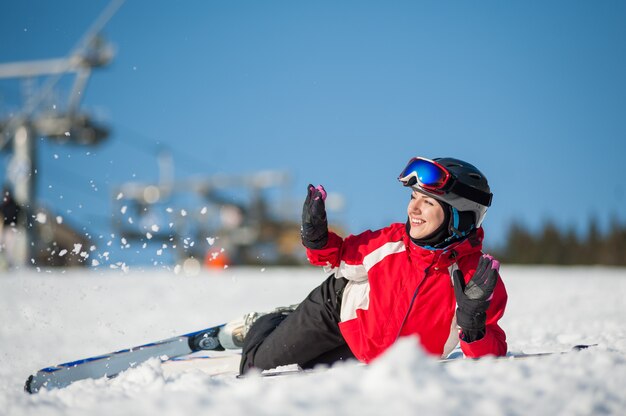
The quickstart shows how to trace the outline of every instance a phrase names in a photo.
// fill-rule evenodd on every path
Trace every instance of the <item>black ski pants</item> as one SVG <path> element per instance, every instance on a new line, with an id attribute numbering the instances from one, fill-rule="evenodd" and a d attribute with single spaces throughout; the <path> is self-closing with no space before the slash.
<path id="1" fill-rule="evenodd" d="M 263 370 L 296 363 L 303 368 L 311 368 L 319 364 L 331 364 L 337 361 L 354 358 L 339 329 L 341 300 L 344 289 L 348 281 L 344 278 L 336 278 L 333 274 L 320 285 L 314 289 L 294 311 L 288 314 L 280 312 L 267 314 L 259 318 L 252 326 L 244 341 L 239 373 L 243 374 L 253 368 Z"/>

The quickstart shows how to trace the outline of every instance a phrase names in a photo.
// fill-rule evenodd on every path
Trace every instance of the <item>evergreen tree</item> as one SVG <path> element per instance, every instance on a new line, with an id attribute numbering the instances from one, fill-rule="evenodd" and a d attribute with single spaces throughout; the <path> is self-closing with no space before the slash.
<path id="1" fill-rule="evenodd" d="M 555 224 L 549 220 L 544 223 L 544 226 L 542 232 L 537 242 L 539 252 L 538 263 L 543 264 L 563 264 L 566 256 L 563 240 L 559 231 Z"/>
<path id="2" fill-rule="evenodd" d="M 583 255 L 583 264 L 598 264 L 600 256 L 600 252 L 602 249 L 602 243 L 597 218 L 594 216 L 592 216 L 589 221 L 587 234 L 584 246 Z"/>
<path id="3" fill-rule="evenodd" d="M 552 220 L 545 221 L 541 230 L 536 233 L 529 232 L 527 227 L 517 221 L 513 221 L 509 228 L 506 242 L 503 249 L 497 254 L 502 261 L 515 264 L 543 264 L 566 265 L 592 265 L 596 264 L 618 266 L 626 266 L 626 226 L 620 222 L 616 214 L 612 214 L 608 232 L 603 234 L 600 230 L 597 217 L 590 217 L 586 233 L 583 238 L 579 238 L 573 226 L 564 231 L 560 230 Z"/>

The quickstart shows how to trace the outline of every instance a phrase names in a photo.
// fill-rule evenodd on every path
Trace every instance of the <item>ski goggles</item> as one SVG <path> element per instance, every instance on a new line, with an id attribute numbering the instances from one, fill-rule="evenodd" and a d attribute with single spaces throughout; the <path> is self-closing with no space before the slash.
<path id="1" fill-rule="evenodd" d="M 409 161 L 407 165 L 400 174 L 398 178 L 405 186 L 417 186 L 436 195 L 443 195 L 449 193 L 455 194 L 485 206 L 491 206 L 492 194 L 480 190 L 458 181 L 450 171 L 436 161 L 420 157 L 414 157 Z"/>
<path id="2" fill-rule="evenodd" d="M 414 157 L 409 161 L 407 165 L 397 178 L 406 186 L 412 186 L 416 184 L 425 189 L 433 191 L 444 191 L 449 183 L 452 176 L 447 169 L 435 161 L 419 157 Z"/>

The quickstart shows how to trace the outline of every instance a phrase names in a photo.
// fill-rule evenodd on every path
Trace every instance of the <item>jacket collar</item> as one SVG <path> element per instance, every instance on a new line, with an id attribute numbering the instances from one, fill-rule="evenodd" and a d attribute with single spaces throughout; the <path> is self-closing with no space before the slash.
<path id="1" fill-rule="evenodd" d="M 470 233 L 467 237 L 444 248 L 438 249 L 420 247 L 412 241 L 406 232 L 404 236 L 404 241 L 407 248 L 411 261 L 422 266 L 437 265 L 437 267 L 448 267 L 457 261 L 458 258 L 482 250 L 482 244 L 484 237 L 484 232 L 482 227 Z"/>

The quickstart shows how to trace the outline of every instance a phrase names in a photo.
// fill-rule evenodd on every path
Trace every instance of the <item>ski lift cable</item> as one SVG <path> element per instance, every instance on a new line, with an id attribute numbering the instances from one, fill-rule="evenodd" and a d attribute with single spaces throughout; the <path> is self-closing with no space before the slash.
<path id="1" fill-rule="evenodd" d="M 71 213 L 63 209 L 56 209 L 52 212 L 50 201 L 42 199 L 41 207 L 43 207 L 51 213 L 61 217 L 61 221 L 66 222 L 66 219 L 70 218 L 70 221 L 74 224 L 80 224 L 84 226 L 99 227 L 107 229 L 110 228 L 110 223 L 111 219 L 110 216 L 99 213 L 92 212 L 76 209 L 71 209 Z M 80 227 L 74 227 L 77 229 Z"/>
<path id="2" fill-rule="evenodd" d="M 90 197 L 97 198 L 98 195 L 85 189 L 83 189 L 86 184 L 91 183 L 98 187 L 102 187 L 105 195 L 108 199 L 108 188 L 110 184 L 104 181 L 99 184 L 96 184 L 93 179 L 89 179 L 85 176 L 66 167 L 56 163 L 50 165 L 48 170 L 46 172 L 46 177 L 51 177 L 56 180 L 52 183 L 48 183 L 47 185 L 51 185 L 55 187 L 59 187 L 67 189 L 72 193 L 77 192 Z"/>
<path id="3" fill-rule="evenodd" d="M 185 168 L 190 164 L 194 165 L 203 170 L 209 169 L 215 171 L 215 167 L 209 165 L 206 161 L 198 159 L 167 144 L 165 144 L 163 140 L 152 138 L 126 125 L 114 123 L 132 134 L 124 138 L 128 140 L 126 144 L 146 153 L 151 155 L 166 150 L 171 153 L 184 162 L 181 166 L 181 168 Z M 120 141 L 123 143 L 126 141 Z"/>
<path id="4" fill-rule="evenodd" d="M 98 203 L 102 203 L 101 198 L 106 200 L 109 198 L 108 189 L 104 189 L 104 192 L 100 194 L 105 195 L 104 199 L 99 197 L 95 190 L 91 192 L 80 185 L 75 185 L 69 184 L 66 179 L 72 176 L 74 174 L 68 174 L 65 171 L 64 174 L 58 175 L 53 174 L 49 176 L 55 177 L 56 175 L 60 180 L 54 182 L 54 183 L 45 184 L 53 187 L 48 189 L 61 188 L 67 190 L 69 195 L 78 193 L 98 201 Z M 60 172 L 54 172 L 57 174 Z"/>

